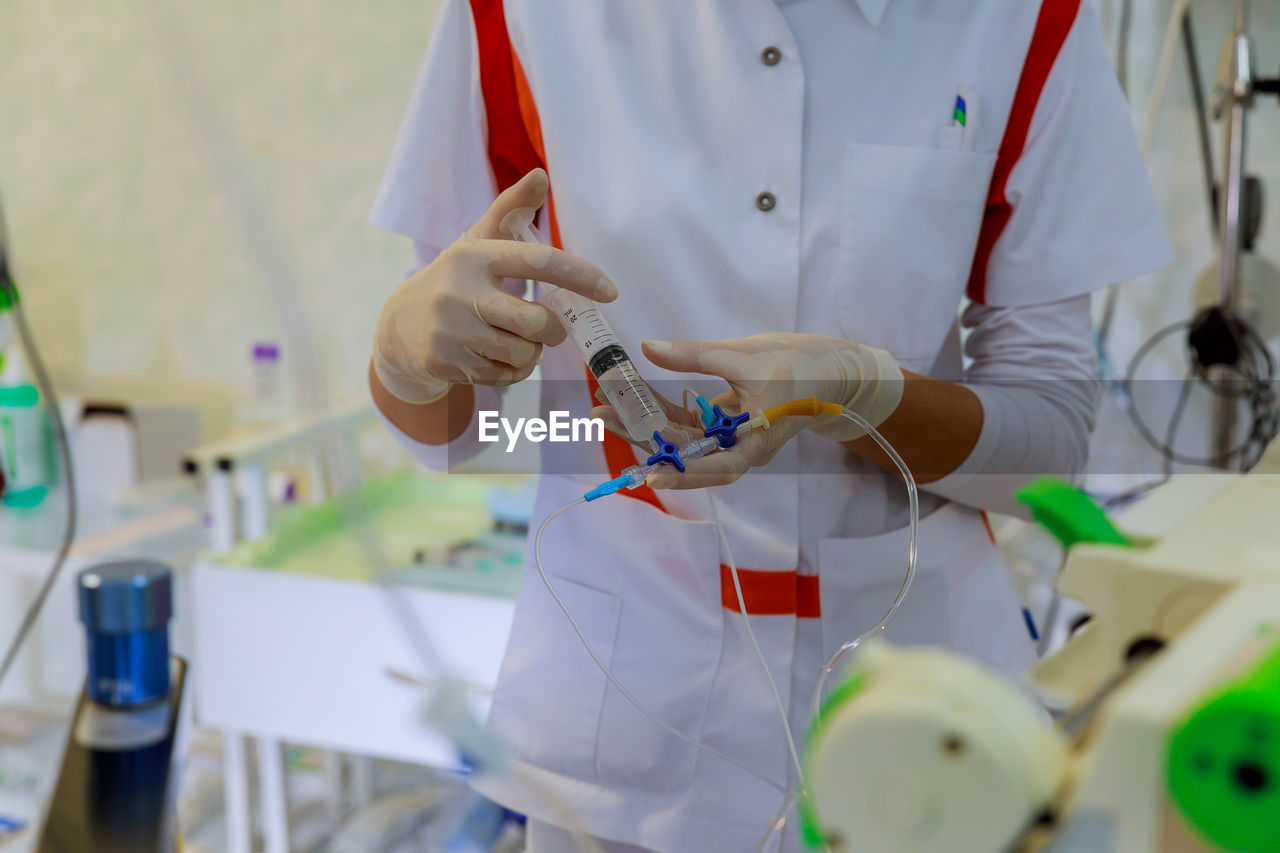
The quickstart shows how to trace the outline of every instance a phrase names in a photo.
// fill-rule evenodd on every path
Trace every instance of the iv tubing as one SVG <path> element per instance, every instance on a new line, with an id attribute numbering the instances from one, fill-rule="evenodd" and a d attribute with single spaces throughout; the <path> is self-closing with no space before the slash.
<path id="1" fill-rule="evenodd" d="M 811 694 L 811 706 L 819 705 L 827 676 L 842 656 L 872 636 L 884 630 L 897 613 L 914 579 L 917 562 L 917 541 L 919 518 L 918 494 L 914 478 L 904 460 L 876 428 L 854 411 L 812 398 L 782 404 L 763 413 L 765 425 L 778 417 L 789 415 L 839 414 L 863 429 L 892 460 L 901 474 L 908 491 L 909 516 L 908 564 L 904 580 L 888 610 L 877 625 L 844 644 L 824 663 Z M 768 844 L 785 826 L 789 812 L 793 809 L 801 794 L 746 766 L 729 756 L 694 739 L 658 718 L 620 683 L 592 645 L 569 608 L 557 591 L 542 563 L 541 552 L 542 538 L 551 521 L 576 506 L 586 502 L 585 498 L 577 498 L 549 515 L 540 526 L 534 540 L 535 566 L 544 584 L 596 665 L 615 688 L 649 720 L 671 734 L 695 747 L 719 758 L 766 783 L 784 795 L 783 804 L 772 820 L 759 849 L 764 850 Z M 797 767 L 798 778 L 803 788 L 802 767 L 782 702 L 746 616 L 745 602 L 736 568 L 713 500 L 708 493 L 714 519 L 729 563 L 745 625 L 774 692 L 783 721 L 792 758 Z"/>
<path id="2" fill-rule="evenodd" d="M 884 630 L 897 613 L 915 577 L 918 557 L 917 544 L 919 518 L 918 493 L 914 478 L 905 462 L 883 435 L 857 413 L 846 408 L 840 414 L 866 431 L 886 453 L 898 468 L 908 491 L 909 511 L 908 566 L 903 582 L 890 607 L 876 626 L 842 645 L 824 664 L 815 682 L 810 699 L 810 718 L 816 721 L 820 710 L 823 690 L 828 676 L 843 655 L 874 635 Z M 803 794 L 799 791 L 791 791 L 773 817 L 757 848 L 757 853 L 765 853 L 774 839 L 785 829 L 789 816 Z"/>
<path id="3" fill-rule="evenodd" d="M 673 727 L 655 715 L 622 685 L 592 645 L 569 608 L 555 588 L 542 563 L 541 544 L 543 536 L 550 522 L 574 507 L 586 502 L 584 498 L 577 498 L 549 515 L 544 521 L 535 536 L 534 547 L 535 565 L 546 588 L 570 623 L 574 631 L 596 665 L 615 688 L 639 711 L 652 722 L 671 734 L 695 747 L 719 758 L 764 782 L 784 795 L 788 794 L 788 789 L 783 785 L 713 748 L 706 745 Z"/>
<path id="4" fill-rule="evenodd" d="M 757 847 L 756 853 L 766 853 L 771 843 L 785 828 L 791 811 L 796 807 L 801 795 L 800 791 L 793 790 L 785 798 L 779 809 L 772 818 L 763 837 Z"/>
<path id="5" fill-rule="evenodd" d="M 904 460 L 886 439 L 868 422 L 859 414 L 847 408 L 840 414 L 867 432 L 896 465 L 907 488 L 909 503 L 909 526 L 907 570 L 899 590 L 887 611 L 877 625 L 842 645 L 824 664 L 815 682 L 810 699 L 810 715 L 813 720 L 818 719 L 826 679 L 839 660 L 844 654 L 860 645 L 867 639 L 885 630 L 898 611 L 915 577 L 918 557 L 917 544 L 919 520 L 918 490 L 915 480 Z"/>
<path id="6" fill-rule="evenodd" d="M 707 495 L 712 516 L 732 579 L 743 625 L 767 680 L 780 716 L 789 752 L 797 774 L 797 780 L 801 789 L 805 788 L 803 766 L 795 742 L 786 707 L 783 702 L 765 656 L 757 641 L 748 613 L 738 571 L 712 492 L 707 489 Z"/>

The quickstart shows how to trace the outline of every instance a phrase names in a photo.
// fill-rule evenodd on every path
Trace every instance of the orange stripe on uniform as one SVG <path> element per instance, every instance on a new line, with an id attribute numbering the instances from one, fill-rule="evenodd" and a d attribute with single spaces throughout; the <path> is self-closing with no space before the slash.
<path id="1" fill-rule="evenodd" d="M 526 76 L 512 45 L 506 27 L 503 0 L 470 0 L 477 37 L 482 94 L 485 106 L 488 129 L 487 153 L 499 193 L 506 189 L 535 167 L 547 168 L 540 117 Z M 739 574 L 749 615 L 795 615 L 802 618 L 819 618 L 821 609 L 818 578 L 785 571 L 780 572 L 740 569 Z M 602 448 L 611 478 L 619 476 L 624 469 L 638 463 L 633 445 L 615 434 L 606 432 Z M 721 565 L 722 606 L 737 612 L 739 608 L 729 567 Z M 545 208 L 550 241 L 556 248 L 563 248 L 553 197 L 550 191 Z M 645 502 L 666 513 L 665 507 L 655 492 L 646 485 L 620 493 Z M 599 386 L 594 376 L 586 369 L 587 386 L 592 399 Z"/>
<path id="2" fill-rule="evenodd" d="M 821 618 L 819 580 L 817 576 L 799 574 L 794 571 L 770 571 L 747 569 L 738 569 L 738 575 L 748 615 L 756 616 L 779 615 L 792 615 L 802 618 Z M 720 569 L 721 578 L 722 606 L 734 612 L 741 612 L 731 570 L 727 565 L 721 564 Z"/>
<path id="3" fill-rule="evenodd" d="M 531 169 L 545 165 L 526 128 L 519 103 L 514 56 L 506 26 L 503 0 L 470 0 L 473 22 L 476 30 L 481 90 L 489 127 L 487 153 L 499 192 L 514 184 Z"/>
<path id="4" fill-rule="evenodd" d="M 988 513 L 984 510 L 979 512 L 991 544 L 996 546 L 997 542 L 995 534 L 989 519 Z"/>
<path id="5" fill-rule="evenodd" d="M 985 304 L 989 263 L 996 243 L 1012 218 L 1013 208 L 1006 195 L 1007 183 L 1013 169 L 1023 153 L 1034 114 L 1048 77 L 1075 22 L 1081 0 L 1042 0 L 1038 16 L 1006 124 L 989 188 L 987 203 L 973 258 L 967 292 L 970 299 L 980 304 Z"/>
<path id="6" fill-rule="evenodd" d="M 512 185 L 533 168 L 546 168 L 546 157 L 540 120 L 530 86 L 509 37 L 502 0 L 470 0 L 478 47 L 481 86 L 488 126 L 488 155 L 499 193 Z M 611 478 L 637 462 L 630 443 L 611 433 L 606 433 L 602 448 Z M 549 236 L 553 246 L 563 248 L 552 196 L 549 192 L 546 208 Z M 645 501 L 661 510 L 666 510 L 656 493 L 645 485 L 621 494 Z M 586 375 L 592 400 L 598 385 L 588 369 Z"/>

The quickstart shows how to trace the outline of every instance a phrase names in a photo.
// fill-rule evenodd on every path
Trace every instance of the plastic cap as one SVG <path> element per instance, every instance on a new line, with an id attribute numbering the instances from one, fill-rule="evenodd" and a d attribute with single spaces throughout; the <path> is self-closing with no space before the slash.
<path id="1" fill-rule="evenodd" d="M 625 474 L 604 483 L 592 489 L 584 494 L 584 499 L 589 502 L 599 498 L 614 494 L 623 488 L 631 485 L 631 479 Z"/>
<path id="2" fill-rule="evenodd" d="M 256 361 L 275 361 L 279 360 L 280 352 L 278 345 L 270 342 L 258 342 L 253 345 L 252 350 L 252 358 Z"/>
<path id="3" fill-rule="evenodd" d="M 1028 506 L 1034 519 L 1058 539 L 1065 549 L 1082 542 L 1128 546 L 1132 544 L 1111 522 L 1103 509 L 1086 494 L 1068 483 L 1052 478 L 1042 478 L 1034 481 L 1015 493 L 1016 500 Z"/>
<path id="4" fill-rule="evenodd" d="M 78 576 L 80 618 L 90 633 L 105 634 L 132 633 L 166 626 L 172 617 L 172 573 L 168 567 L 158 562 L 143 560 L 120 560 L 85 569 Z"/>
<path id="5" fill-rule="evenodd" d="M 525 207 L 513 210 L 504 216 L 499 225 L 500 230 L 515 239 L 527 242 L 542 244 L 546 243 L 534 224 L 537 213 L 537 209 Z"/>
<path id="6" fill-rule="evenodd" d="M 1174 733 L 1170 741 L 1167 768 L 1168 785 L 1172 798 L 1189 824 L 1220 848 L 1255 853 L 1280 853 L 1280 824 L 1274 818 L 1280 811 L 1280 682 L 1280 645 L 1275 646 L 1257 667 L 1201 703 Z"/>

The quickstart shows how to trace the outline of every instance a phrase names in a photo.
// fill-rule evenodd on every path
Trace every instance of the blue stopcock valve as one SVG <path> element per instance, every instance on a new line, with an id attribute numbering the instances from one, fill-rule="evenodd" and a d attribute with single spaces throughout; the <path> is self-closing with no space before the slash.
<path id="1" fill-rule="evenodd" d="M 677 446 L 663 438 L 659 431 L 654 431 L 653 440 L 660 450 L 648 458 L 646 464 L 650 465 L 673 464 L 681 473 L 685 472 L 685 465 L 679 454 Z"/>
<path id="2" fill-rule="evenodd" d="M 729 448 L 735 445 L 736 439 L 736 433 L 740 425 L 750 419 L 750 412 L 744 412 L 735 416 L 726 415 L 718 404 L 711 408 L 712 416 L 710 423 L 705 426 L 705 436 L 716 438 L 721 448 Z M 707 419 L 704 412 L 704 424 Z"/>

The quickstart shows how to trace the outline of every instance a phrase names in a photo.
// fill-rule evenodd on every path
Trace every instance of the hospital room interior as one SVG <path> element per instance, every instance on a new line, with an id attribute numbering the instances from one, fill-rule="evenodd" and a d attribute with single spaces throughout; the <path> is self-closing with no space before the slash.
<path id="1" fill-rule="evenodd" d="M 1274 853 L 1280 840 L 1280 216 L 1280 3 L 1270 0 L 419 0 L 242 2 L 9 0 L 0 22 L 0 853 L 637 853 L 829 851 L 833 853 Z"/>

